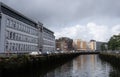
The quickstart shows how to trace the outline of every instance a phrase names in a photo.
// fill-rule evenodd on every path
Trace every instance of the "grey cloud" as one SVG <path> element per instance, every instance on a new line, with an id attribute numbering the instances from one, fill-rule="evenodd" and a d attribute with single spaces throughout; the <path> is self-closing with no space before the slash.
<path id="1" fill-rule="evenodd" d="M 102 21 L 102 19 L 110 19 L 105 23 L 113 23 L 115 22 L 110 22 L 117 18 L 117 20 L 120 16 L 120 9 L 119 11 L 120 5 L 120 0 L 4 0 L 3 2 L 7 4 L 13 8 L 32 18 L 39 21 L 43 22 L 46 26 L 51 27 L 61 28 L 65 26 L 70 26 L 78 23 L 82 23 L 82 21 L 86 23 L 89 23 L 87 22 L 92 21 L 92 17 L 94 21 L 98 21 L 100 20 L 96 20 L 100 18 L 101 23 Z M 116 21 L 115 23 L 117 23 Z M 86 20 L 88 21 L 85 21 Z"/>

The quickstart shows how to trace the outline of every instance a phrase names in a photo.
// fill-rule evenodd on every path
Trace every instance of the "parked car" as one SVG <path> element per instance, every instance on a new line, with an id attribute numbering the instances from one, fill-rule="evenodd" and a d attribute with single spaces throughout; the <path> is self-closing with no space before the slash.
<path id="1" fill-rule="evenodd" d="M 42 53 L 40 52 L 32 52 L 28 54 L 32 55 L 38 55 Z"/>
<path id="2" fill-rule="evenodd" d="M 54 53 L 58 54 L 60 52 L 56 51 Z"/>
<path id="3" fill-rule="evenodd" d="M 114 52 L 117 54 L 119 54 L 119 51 Z"/>
<path id="4" fill-rule="evenodd" d="M 59 51 L 62 53 L 64 53 L 64 51 Z"/>

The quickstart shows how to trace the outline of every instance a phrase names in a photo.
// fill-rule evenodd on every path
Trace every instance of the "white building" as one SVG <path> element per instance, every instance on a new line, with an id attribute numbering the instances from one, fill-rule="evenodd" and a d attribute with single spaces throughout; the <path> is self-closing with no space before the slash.
<path id="1" fill-rule="evenodd" d="M 16 11 L 6 5 L 2 3 L 0 3 L 0 53 L 24 53 L 43 51 L 41 50 L 46 51 L 51 51 L 55 49 L 55 38 L 54 33 L 46 28 L 43 27 L 41 23 L 37 23 L 34 21 L 30 19 Z"/>
<path id="2" fill-rule="evenodd" d="M 1 16 L 0 33 L 0 53 L 25 53 L 33 51 L 38 51 L 38 47 L 37 49 L 38 43 L 38 36 L 37 23 L 21 14 L 14 10 L 2 3 L 1 4 L 1 10 L 0 12 Z"/>
<path id="3" fill-rule="evenodd" d="M 54 32 L 53 32 L 50 30 L 44 27 L 43 26 L 43 31 L 42 35 L 43 39 L 43 47 L 42 51 L 45 52 L 54 52 L 55 50 L 55 39 Z"/>

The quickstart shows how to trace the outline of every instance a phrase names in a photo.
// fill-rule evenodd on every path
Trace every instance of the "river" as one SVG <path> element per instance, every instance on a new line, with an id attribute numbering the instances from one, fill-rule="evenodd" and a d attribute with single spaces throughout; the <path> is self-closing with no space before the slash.
<path id="1" fill-rule="evenodd" d="M 41 76 L 41 75 L 38 77 L 120 77 L 120 72 L 111 66 L 110 64 L 99 59 L 98 55 L 81 55 L 72 60 L 66 63 L 61 66 L 56 68 L 56 69 L 50 71 L 46 74 Z"/>
<path id="2" fill-rule="evenodd" d="M 62 63 L 57 64 L 53 65 L 47 64 L 47 66 L 43 66 L 43 68 L 34 69 L 28 70 L 32 72 L 27 72 L 27 71 L 22 74 L 17 74 L 15 73 L 11 76 L 10 75 L 12 74 L 6 74 L 5 72 L 5 75 L 9 75 L 7 77 L 120 77 L 120 69 L 117 70 L 116 68 L 112 66 L 108 63 L 104 61 L 101 60 L 98 55 L 81 55 L 77 57 L 72 60 L 65 63 L 64 64 Z M 0 76 L 1 77 L 5 77 L 7 76 Z"/>

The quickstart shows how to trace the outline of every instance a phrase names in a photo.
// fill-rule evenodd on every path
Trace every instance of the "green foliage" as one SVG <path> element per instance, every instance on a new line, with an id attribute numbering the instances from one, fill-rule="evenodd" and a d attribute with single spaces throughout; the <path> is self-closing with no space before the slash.
<path id="1" fill-rule="evenodd" d="M 120 50 L 120 34 L 118 35 L 113 35 L 108 42 L 108 49 L 113 50 Z"/>

